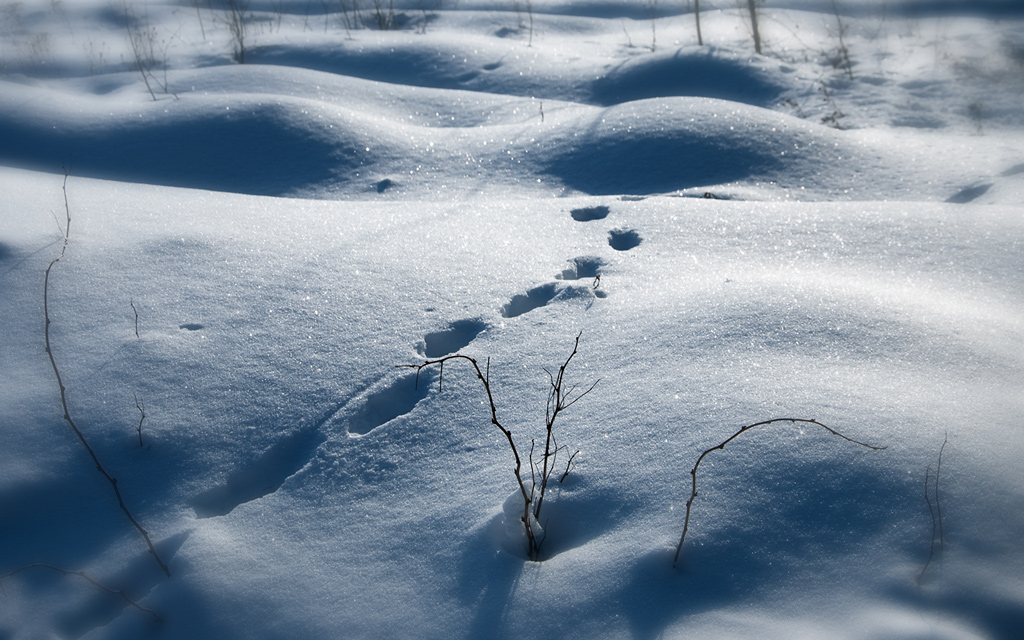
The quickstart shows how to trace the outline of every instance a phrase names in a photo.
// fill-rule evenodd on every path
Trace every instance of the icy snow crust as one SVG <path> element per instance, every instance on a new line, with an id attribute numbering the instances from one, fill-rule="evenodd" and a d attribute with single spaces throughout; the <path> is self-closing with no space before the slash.
<path id="1" fill-rule="evenodd" d="M 1023 17 L 1016 3 L 839 1 L 797 0 L 762 3 L 763 56 L 754 54 L 745 12 L 702 3 L 703 47 L 683 3 L 666 6 L 632 2 L 534 2 L 532 38 L 527 11 L 473 1 L 434 8 L 396 4 L 398 30 L 351 29 L 315 2 L 253 3 L 246 64 L 234 64 L 223 12 L 201 4 L 137 3 L 134 23 L 154 27 L 169 89 L 151 97 L 132 61 L 122 8 L 86 0 L 8 5 L 0 22 L 0 575 L 40 562 L 84 574 L 160 614 L 165 624 L 81 579 L 38 568 L 0 579 L 0 638 L 32 638 L 1014 638 L 1024 626 L 1024 431 L 1024 272 Z M 524 453 L 542 436 L 547 375 L 565 361 L 579 332 L 581 342 L 566 379 L 596 389 L 558 419 L 558 443 L 580 454 L 545 502 L 543 562 L 527 562 L 510 450 L 491 420 L 483 387 L 463 361 L 417 372 L 395 366 L 462 352 L 488 364 L 498 414 Z M 72 414 L 171 568 L 165 578 L 62 417 L 58 388 L 43 347 L 43 273 L 60 251 L 65 220 L 64 164 L 71 242 L 49 279 L 50 335 Z M 705 459 L 679 565 L 672 566 L 696 458 L 747 424 L 778 417 L 812 418 L 884 450 L 869 451 L 806 424 L 775 424 L 750 431 Z M 934 532 L 929 507 L 942 509 L 942 541 L 922 577 Z M 835 67 L 841 24 L 852 67 Z"/>

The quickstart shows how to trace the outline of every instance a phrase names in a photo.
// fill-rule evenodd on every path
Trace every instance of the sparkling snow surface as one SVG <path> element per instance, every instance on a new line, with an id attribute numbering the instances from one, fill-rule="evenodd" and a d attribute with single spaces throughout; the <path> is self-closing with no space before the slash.
<path id="1" fill-rule="evenodd" d="M 157 1 L 27 0 L 0 5 L 0 455 L 0 639 L 497 638 L 1012 639 L 1024 626 L 1024 11 L 1016 1 L 767 0 L 759 5 L 763 55 L 755 54 L 748 13 L 735 2 L 702 3 L 700 47 L 691 1 L 395 2 L 395 30 L 378 30 L 369 0 L 360 3 L 365 27 L 344 3 L 248 2 L 245 64 L 236 64 L 224 3 Z M 465 360 L 416 372 L 399 366 L 462 352 L 487 366 L 498 415 L 525 457 L 542 448 L 548 375 L 564 363 L 582 332 L 565 380 L 593 391 L 558 417 L 559 471 L 544 502 L 542 561 L 527 561 L 511 450 L 491 421 L 485 390 Z M 64 244 L 66 187 L 71 239 L 49 279 L 50 340 L 73 418 L 171 570 L 166 578 L 66 421 L 44 342 L 43 275 Z M 807 423 L 776 423 L 749 431 L 703 460 L 681 560 L 673 566 L 697 457 L 750 423 L 783 417 L 813 419 L 882 451 L 860 447 Z M 144 80 L 129 43 L 129 33 L 151 48 Z M 76 576 L 38 565 L 82 573 L 164 620 Z"/>

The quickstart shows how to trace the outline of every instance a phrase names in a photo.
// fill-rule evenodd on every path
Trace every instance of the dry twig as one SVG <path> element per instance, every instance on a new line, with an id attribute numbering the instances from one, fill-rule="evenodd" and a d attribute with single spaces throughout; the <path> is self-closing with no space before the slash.
<path id="1" fill-rule="evenodd" d="M 110 475 L 100 462 L 96 454 L 72 418 L 68 406 L 65 387 L 52 351 L 50 337 L 50 324 L 48 288 L 52 268 L 64 257 L 69 241 L 71 220 L 66 187 L 69 173 L 65 170 L 63 188 L 66 217 L 62 249 L 59 256 L 50 263 L 45 272 L 44 286 L 45 350 L 58 383 L 63 411 L 63 417 L 86 450 L 95 465 L 97 470 L 110 484 L 121 509 L 132 524 L 144 539 L 149 551 L 166 576 L 170 576 L 169 570 L 158 554 L 147 532 L 134 517 L 125 504 L 117 483 L 117 479 Z"/>
<path id="2" fill-rule="evenodd" d="M 931 483 L 931 464 L 926 469 L 924 488 L 924 496 L 932 521 L 932 527 L 928 558 L 917 578 L 918 585 L 922 584 L 925 574 L 933 560 L 935 552 L 936 533 L 939 538 L 940 553 L 945 549 L 942 515 L 938 489 L 941 470 L 942 456 L 948 440 L 948 432 L 941 446 L 938 457 L 935 475 L 934 484 Z M 929 490 L 932 486 L 935 500 L 933 505 Z"/>
<path id="3" fill-rule="evenodd" d="M 776 418 L 744 426 L 728 438 L 719 444 L 704 451 L 698 458 L 690 473 L 692 480 L 691 494 L 686 503 L 685 517 L 683 530 L 674 556 L 673 565 L 677 563 L 689 526 L 692 504 L 698 494 L 696 473 L 701 463 L 707 455 L 716 450 L 723 449 L 727 444 L 746 432 L 757 427 L 770 425 L 781 422 L 798 423 L 815 425 L 824 429 L 830 433 L 852 443 L 874 450 L 883 450 L 885 446 L 874 446 L 852 439 L 814 419 L 784 418 Z"/>
<path id="4" fill-rule="evenodd" d="M 0 593 L 2 593 L 2 580 L 32 569 L 47 569 L 68 576 L 77 576 L 96 588 L 122 599 L 127 604 L 139 610 L 152 616 L 154 623 L 161 624 L 164 620 L 153 610 L 143 606 L 128 596 L 124 590 L 111 588 L 97 581 L 81 571 L 68 570 L 44 563 L 34 563 L 0 575 Z"/>
<path id="5" fill-rule="evenodd" d="M 439 366 L 439 390 L 443 389 L 443 375 L 445 363 L 455 360 L 464 360 L 471 365 L 483 386 L 489 402 L 492 424 L 500 430 L 509 444 L 515 463 L 513 470 L 519 492 L 523 500 L 523 510 L 521 518 L 527 539 L 529 559 L 538 561 L 544 539 L 543 535 L 538 535 L 539 519 L 550 476 L 554 471 L 554 463 L 559 449 L 554 434 L 554 424 L 561 412 L 570 407 L 592 391 L 597 381 L 583 392 L 578 392 L 576 384 L 567 388 L 564 381 L 565 370 L 576 354 L 582 332 L 576 336 L 573 350 L 555 375 L 545 369 L 551 386 L 548 396 L 546 414 L 546 435 L 545 446 L 539 466 L 532 461 L 535 441 L 531 439 L 531 446 L 528 461 L 530 468 L 530 486 L 523 480 L 522 459 L 510 429 L 506 428 L 499 420 L 489 378 L 489 358 L 486 363 L 486 368 L 482 369 L 476 359 L 460 353 L 422 362 L 418 364 L 398 365 L 398 367 L 415 369 L 417 373 L 417 384 L 419 372 L 428 367 Z M 560 479 L 569 473 L 569 464 Z"/>

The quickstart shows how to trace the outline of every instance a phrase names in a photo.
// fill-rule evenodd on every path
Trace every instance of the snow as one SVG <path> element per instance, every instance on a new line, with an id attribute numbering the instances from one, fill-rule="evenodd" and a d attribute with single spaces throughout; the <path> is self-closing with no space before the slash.
<path id="1" fill-rule="evenodd" d="M 129 47 L 124 8 L 98 0 L 24 1 L 0 12 L 0 546 L 0 638 L 436 638 L 1016 638 L 1024 624 L 1024 430 L 1024 220 L 1023 15 L 1018 3 L 769 0 L 761 5 L 762 56 L 754 53 L 747 13 L 732 3 L 702 3 L 700 46 L 688 3 L 536 1 L 531 32 L 525 3 L 396 4 L 398 29 L 343 28 L 340 10 L 298 0 L 253 4 L 245 64 L 235 63 L 224 12 L 205 3 L 135 2 L 130 23 L 156 30 L 151 96 Z M 581 333 L 566 381 L 593 390 L 558 418 L 559 466 L 579 449 L 568 475 L 544 498 L 542 561 L 528 562 L 512 450 L 490 420 L 486 391 L 465 360 L 415 371 L 399 367 L 462 352 L 487 366 L 498 416 L 524 457 L 543 435 L 548 375 L 564 362 Z M 43 278 L 66 229 L 65 188 L 71 223 L 67 253 L 51 270 L 48 294 L 51 343 L 73 417 L 171 570 L 164 576 L 66 422 L 44 344 Z M 696 458 L 750 423 L 785 417 L 816 420 L 880 451 L 858 447 L 808 423 L 776 423 L 750 430 L 703 460 L 681 560 L 673 567 Z M 80 578 L 32 564 L 82 573 L 159 615 L 164 622 Z M 941 506 L 942 539 L 933 540 L 931 508 Z"/>

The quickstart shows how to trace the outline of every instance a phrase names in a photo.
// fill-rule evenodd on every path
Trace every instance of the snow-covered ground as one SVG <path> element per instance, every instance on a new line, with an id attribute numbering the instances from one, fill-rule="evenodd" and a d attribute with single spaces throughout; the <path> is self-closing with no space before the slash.
<path id="1" fill-rule="evenodd" d="M 284 0 L 226 4 L 193 1 L 24 0 L 0 8 L 0 638 L 1020 638 L 1024 615 L 1024 10 L 1018 1 L 768 0 L 758 5 L 762 55 L 756 54 L 746 2 L 701 2 L 699 45 L 693 3 L 645 0 L 398 1 L 391 5 L 362 4 Z M 528 561 L 512 453 L 469 361 L 458 359 L 417 372 L 402 367 L 461 352 L 488 369 L 497 418 L 512 434 L 530 487 L 529 453 L 541 460 L 549 378 L 571 353 L 578 334 L 580 347 L 565 371 L 566 387 L 592 391 L 557 417 L 557 470 L 543 504 L 541 561 Z M 68 423 L 45 346 L 44 273 L 61 251 L 71 215 L 66 253 L 50 270 L 46 299 L 52 351 L 72 418 L 170 570 L 166 577 Z M 879 451 L 849 443 L 806 421 L 753 428 L 704 458 L 680 561 L 673 565 L 698 457 L 747 425 L 775 418 L 813 419 Z M 233 27 L 244 27 L 244 65 Z"/>

